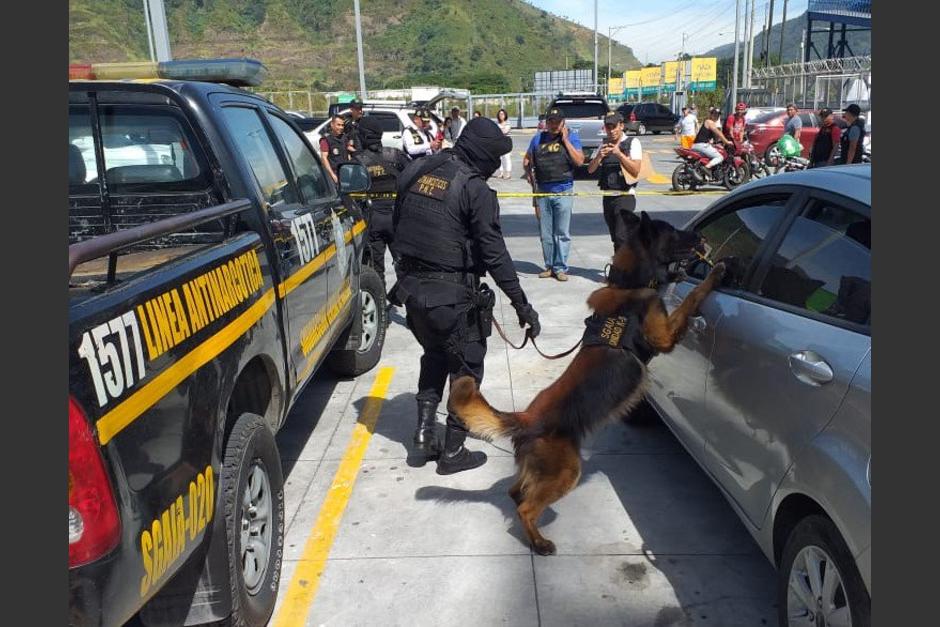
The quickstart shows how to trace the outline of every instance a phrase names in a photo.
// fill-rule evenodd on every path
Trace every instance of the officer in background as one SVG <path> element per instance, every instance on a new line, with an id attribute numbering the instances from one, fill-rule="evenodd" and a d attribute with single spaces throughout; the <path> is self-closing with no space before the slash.
<path id="1" fill-rule="evenodd" d="M 639 140 L 635 137 L 625 137 L 623 130 L 623 116 L 617 112 L 610 112 L 603 118 L 607 137 L 588 165 L 588 172 L 592 174 L 599 169 L 598 184 L 601 190 L 625 192 L 616 196 L 603 196 L 603 215 L 608 227 L 615 251 L 628 239 L 628 232 L 639 220 L 634 213 L 636 208 L 636 181 L 642 164 L 642 149 Z M 622 173 L 625 169 L 634 180 L 628 182 Z"/>
<path id="2" fill-rule="evenodd" d="M 345 121 L 341 115 L 333 115 L 328 126 L 328 133 L 321 138 L 319 144 L 321 159 L 326 167 L 334 183 L 338 183 L 337 173 L 339 164 L 349 160 L 348 146 L 344 131 Z"/>
<path id="3" fill-rule="evenodd" d="M 359 122 L 359 134 L 363 148 L 354 158 L 368 169 L 371 179 L 368 219 L 368 243 L 372 266 L 385 284 L 385 247 L 391 247 L 393 233 L 392 217 L 397 178 L 410 162 L 406 154 L 399 149 L 382 146 L 382 126 L 376 118 L 367 116 Z"/>
<path id="4" fill-rule="evenodd" d="M 432 128 L 432 119 L 430 113 L 427 109 L 418 109 L 412 115 L 413 124 L 406 127 L 403 133 L 403 149 L 406 154 L 413 159 L 431 155 L 441 150 L 441 142 L 436 139 L 436 128 Z"/>
<path id="5" fill-rule="evenodd" d="M 362 146 L 361 139 L 358 132 L 360 123 L 363 118 L 363 102 L 358 99 L 354 99 L 349 102 L 350 114 L 346 122 L 344 130 L 344 136 L 349 147 L 350 154 L 354 154 L 362 150 Z"/>
<path id="6" fill-rule="evenodd" d="M 420 363 L 417 427 L 414 438 L 415 447 L 429 459 L 439 453 L 437 473 L 449 474 L 478 467 L 487 461 L 483 451 L 470 452 L 463 446 L 467 430 L 457 417 L 448 413 L 443 449 L 440 453 L 435 435 L 436 413 L 449 374 L 452 379 L 467 373 L 482 383 L 486 338 L 490 335 L 495 294 L 479 279 L 487 271 L 512 303 L 521 326 L 529 325 L 528 334 L 534 338 L 541 332 L 538 317 L 521 288 L 501 232 L 497 195 L 485 182 L 500 167 L 500 157 L 512 148 L 511 141 L 492 120 L 483 117 L 470 120 L 453 148 L 412 162 L 399 177 L 394 216 L 394 247 L 400 259 L 397 269 L 400 279 L 392 291 L 392 299 L 405 304 L 409 328 L 424 350 Z"/>

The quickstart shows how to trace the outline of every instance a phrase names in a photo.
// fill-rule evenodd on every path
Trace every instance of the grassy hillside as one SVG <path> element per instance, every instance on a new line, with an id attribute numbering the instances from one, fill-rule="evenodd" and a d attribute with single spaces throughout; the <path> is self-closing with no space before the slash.
<path id="1" fill-rule="evenodd" d="M 806 26 L 805 13 L 799 16 L 786 21 L 786 29 L 784 33 L 784 41 L 782 63 L 791 63 L 800 61 L 800 43 L 803 36 L 803 30 Z M 863 32 L 849 32 L 846 37 L 852 52 L 856 56 L 865 56 L 871 54 L 871 31 Z M 770 55 L 772 61 L 776 61 L 779 50 L 780 40 L 781 24 L 774 24 L 771 30 L 770 41 Z M 728 44 L 714 49 L 701 56 L 715 56 L 719 58 L 732 58 L 734 54 L 734 44 Z M 828 43 L 828 33 L 817 33 L 813 34 L 813 42 L 817 50 L 825 56 Z M 758 25 L 754 24 L 757 31 L 754 49 L 755 66 L 764 45 L 763 31 L 758 30 Z M 828 28 L 828 24 L 814 22 L 814 30 L 820 30 Z M 837 23 L 834 38 L 834 43 L 838 43 L 840 35 L 839 31 L 840 27 Z M 812 58 L 817 58 L 814 53 Z"/>
<path id="2" fill-rule="evenodd" d="M 398 87 L 430 82 L 470 88 L 476 91 L 495 89 L 517 90 L 529 88 L 535 71 L 568 67 L 593 67 L 593 31 L 546 12 L 520 0 L 362 0 L 361 5 L 366 75 L 369 88 Z M 356 89 L 358 85 L 353 0 L 165 0 L 174 59 L 247 55 L 262 60 L 270 70 L 268 87 L 295 85 L 321 90 Z M 149 56 L 141 0 L 70 0 L 69 62 L 146 60 Z M 614 66 L 619 70 L 641 66 L 629 48 L 615 42 L 613 49 Z M 607 38 L 599 35 L 599 64 L 606 66 Z"/>

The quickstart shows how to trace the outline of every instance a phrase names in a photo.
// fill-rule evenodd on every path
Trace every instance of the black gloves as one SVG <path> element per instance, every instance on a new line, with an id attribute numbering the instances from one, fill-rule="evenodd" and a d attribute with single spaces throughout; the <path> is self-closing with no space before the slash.
<path id="1" fill-rule="evenodd" d="M 520 326 L 523 327 L 529 325 L 528 335 L 534 340 L 539 334 L 541 329 L 537 312 L 533 309 L 531 305 L 527 303 L 517 304 L 513 304 L 517 314 Z"/>

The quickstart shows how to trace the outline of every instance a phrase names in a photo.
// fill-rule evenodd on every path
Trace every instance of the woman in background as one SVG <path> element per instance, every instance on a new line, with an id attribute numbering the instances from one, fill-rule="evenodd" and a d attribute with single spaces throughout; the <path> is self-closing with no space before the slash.
<path id="1" fill-rule="evenodd" d="M 501 156 L 501 161 L 500 168 L 495 175 L 498 178 L 511 179 L 511 151 Z M 512 127 L 508 121 L 508 112 L 504 109 L 500 109 L 497 113 L 497 124 L 504 135 L 509 136 Z"/>

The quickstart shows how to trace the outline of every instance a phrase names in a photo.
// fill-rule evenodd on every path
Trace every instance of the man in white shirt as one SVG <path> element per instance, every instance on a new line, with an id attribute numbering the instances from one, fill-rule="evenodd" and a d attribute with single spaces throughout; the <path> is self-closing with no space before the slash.
<path id="1" fill-rule="evenodd" d="M 465 126 L 467 122 L 460 114 L 460 109 L 454 106 L 451 110 L 451 131 L 454 142 L 457 139 Z"/>
<path id="2" fill-rule="evenodd" d="M 677 124 L 680 144 L 683 148 L 690 149 L 694 141 L 698 128 L 698 120 L 692 111 L 686 107 L 682 108 L 682 116 Z"/>
<path id="3" fill-rule="evenodd" d="M 412 115 L 413 125 L 407 126 L 404 130 L 402 138 L 404 152 L 413 159 L 433 154 L 441 149 L 441 143 L 436 138 L 436 134 L 431 128 L 432 120 L 429 112 L 425 109 L 418 109 Z"/>
<path id="4" fill-rule="evenodd" d="M 589 164 L 587 170 L 591 174 L 599 170 L 598 183 L 601 190 L 620 191 L 618 195 L 603 196 L 603 214 L 608 227 L 615 251 L 627 240 L 629 231 L 639 220 L 634 214 L 636 206 L 636 186 L 642 162 L 642 149 L 639 139 L 633 136 L 625 137 L 623 130 L 623 118 L 619 113 L 611 111 L 604 117 L 604 124 L 607 135 L 603 145 L 597 150 Z M 624 175 L 624 170 L 630 177 L 629 181 Z"/>

